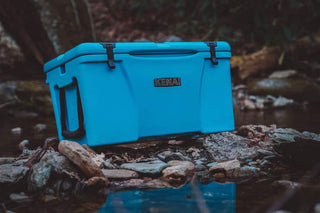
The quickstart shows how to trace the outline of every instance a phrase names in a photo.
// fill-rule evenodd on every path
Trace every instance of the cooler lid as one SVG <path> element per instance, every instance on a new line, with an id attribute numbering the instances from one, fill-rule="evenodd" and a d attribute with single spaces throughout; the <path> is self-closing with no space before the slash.
<path id="1" fill-rule="evenodd" d="M 121 42 L 117 43 L 114 43 L 113 54 L 156 54 L 163 53 L 161 54 L 177 53 L 200 52 L 209 52 L 210 48 L 206 42 L 165 42 L 161 43 L 149 42 Z M 106 42 L 96 43 L 91 43 L 83 43 L 79 45 L 51 60 L 47 62 L 44 66 L 44 72 L 47 72 L 58 66 L 67 62 L 75 58 L 83 55 L 100 54 L 106 54 L 106 49 L 101 44 Z M 218 41 L 214 51 L 218 52 L 230 52 L 231 50 L 230 45 L 226 42 Z"/>

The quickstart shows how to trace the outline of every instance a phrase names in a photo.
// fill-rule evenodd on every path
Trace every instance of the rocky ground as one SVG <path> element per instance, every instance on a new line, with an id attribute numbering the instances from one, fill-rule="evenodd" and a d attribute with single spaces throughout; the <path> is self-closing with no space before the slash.
<path id="1" fill-rule="evenodd" d="M 0 182 L 2 206 L 8 201 L 20 204 L 35 200 L 46 202 L 59 199 L 64 199 L 90 193 L 102 195 L 114 190 L 126 190 L 138 188 L 147 189 L 169 187 L 179 187 L 195 179 L 204 185 L 213 181 L 220 182 L 234 182 L 238 183 L 263 180 L 274 180 L 275 184 L 295 186 L 299 184 L 286 180 L 278 181 L 281 174 L 293 165 L 297 166 L 310 167 L 320 160 L 314 152 L 319 149 L 320 134 L 308 132 L 301 132 L 288 128 L 278 128 L 274 125 L 269 126 L 257 125 L 242 126 L 236 131 L 213 134 L 197 138 L 186 137 L 181 139 L 176 139 L 156 141 L 148 141 L 99 147 L 95 151 L 86 145 L 81 145 L 71 141 L 59 141 L 55 138 L 48 138 L 42 147 L 35 150 L 28 149 L 28 142 L 24 141 L 18 147 L 23 151 L 19 157 L 0 157 Z"/>

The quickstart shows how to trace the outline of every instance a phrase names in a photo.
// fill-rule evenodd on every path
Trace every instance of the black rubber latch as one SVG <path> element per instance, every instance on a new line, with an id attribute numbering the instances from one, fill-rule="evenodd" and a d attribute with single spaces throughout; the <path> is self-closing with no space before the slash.
<path id="1" fill-rule="evenodd" d="M 216 57 L 215 47 L 217 47 L 217 42 L 213 41 L 208 41 L 210 42 L 205 42 L 207 45 L 208 46 L 210 47 L 210 52 L 211 56 L 210 59 L 213 64 L 216 65 L 218 64 L 218 61 Z"/>
<path id="2" fill-rule="evenodd" d="M 106 49 L 108 60 L 107 62 L 110 69 L 114 69 L 115 68 L 114 59 L 114 54 L 113 50 L 115 47 L 115 43 L 99 43 Z"/>

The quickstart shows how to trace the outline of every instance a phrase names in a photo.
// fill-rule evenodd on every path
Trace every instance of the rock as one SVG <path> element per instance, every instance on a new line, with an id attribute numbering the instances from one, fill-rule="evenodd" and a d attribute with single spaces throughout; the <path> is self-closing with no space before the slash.
<path id="1" fill-rule="evenodd" d="M 301 187 L 301 184 L 299 183 L 287 180 L 279 180 L 275 181 L 271 184 L 278 187 L 281 186 L 287 189 L 296 189 Z"/>
<path id="2" fill-rule="evenodd" d="M 72 185 L 73 186 L 70 180 L 67 179 L 63 181 L 61 185 L 61 188 L 62 192 L 67 192 L 72 189 Z"/>
<path id="3" fill-rule="evenodd" d="M 104 177 L 104 176 L 100 168 L 94 161 L 91 156 L 89 152 L 80 145 L 78 143 L 70 141 L 62 140 L 59 144 L 58 148 L 59 152 L 63 154 L 65 156 L 72 162 L 79 167 L 79 168 L 86 176 L 91 177 Z"/>
<path id="4" fill-rule="evenodd" d="M 221 179 L 226 178 L 226 177 L 225 173 L 219 172 L 215 173 L 211 176 L 216 179 Z"/>
<path id="5" fill-rule="evenodd" d="M 166 40 L 166 42 L 180 42 L 183 40 L 181 38 L 174 35 L 172 35 L 168 36 L 168 38 Z"/>
<path id="6" fill-rule="evenodd" d="M 205 166 L 201 164 L 198 164 L 195 166 L 195 170 L 198 171 L 203 171 L 207 169 L 206 166 Z"/>
<path id="7" fill-rule="evenodd" d="M 15 91 L 16 87 L 14 83 L 10 82 L 3 82 L 5 83 L 0 83 L 0 104 L 3 104 L 9 102 L 15 101 L 16 99 Z M 0 39 L 1 41 L 1 37 L 0 35 Z M 1 58 L 1 54 L 0 52 L 0 56 Z M 1 45 L 0 47 L 1 49 Z"/>
<path id="8" fill-rule="evenodd" d="M 295 70 L 282 70 L 278 71 L 274 71 L 271 75 L 270 73 L 269 78 L 279 78 L 277 79 L 288 78 L 293 77 L 297 75 L 297 71 Z"/>
<path id="9" fill-rule="evenodd" d="M 229 132 L 222 132 L 224 133 L 211 134 L 210 137 L 206 137 L 206 139 L 204 145 L 205 149 L 209 152 L 214 160 L 219 162 L 224 161 L 235 159 L 243 160 L 255 158 L 258 154 L 257 149 L 259 148 L 255 147 L 249 147 L 248 145 L 251 141 L 251 140 L 234 134 Z"/>
<path id="10" fill-rule="evenodd" d="M 212 166 L 209 170 L 209 171 L 213 173 L 217 173 L 221 172 L 226 174 L 226 176 L 231 177 L 233 177 L 233 173 L 239 170 L 240 168 L 240 164 L 239 160 L 235 159 L 236 160 L 225 161 L 227 162 L 218 163 Z"/>
<path id="11" fill-rule="evenodd" d="M 273 79 L 267 78 L 269 79 L 253 79 L 248 82 L 248 89 L 252 95 L 266 95 L 281 96 L 294 99 L 300 101 L 308 101 L 314 103 L 320 103 L 320 86 L 310 81 L 303 79 Z"/>
<path id="12" fill-rule="evenodd" d="M 53 195 L 49 195 L 47 194 L 43 196 L 42 199 L 44 202 L 49 202 L 59 199 L 55 196 Z"/>
<path id="13" fill-rule="evenodd" d="M 210 168 L 214 165 L 218 163 L 219 162 L 213 162 L 206 165 L 209 169 Z"/>
<path id="14" fill-rule="evenodd" d="M 115 187 L 118 188 L 126 188 L 133 189 L 131 188 L 137 189 L 135 188 L 153 189 L 168 187 L 169 186 L 168 183 L 159 179 L 131 179 L 129 180 L 112 182 L 111 184 Z"/>
<path id="15" fill-rule="evenodd" d="M 21 181 L 26 175 L 29 170 L 29 168 L 22 165 L 6 164 L 2 164 L 4 165 L 0 165 L 0 186 L 3 184 L 17 183 Z"/>
<path id="16" fill-rule="evenodd" d="M 11 129 L 11 132 L 13 135 L 20 136 L 22 132 L 22 128 L 21 127 L 18 127 Z"/>
<path id="17" fill-rule="evenodd" d="M 40 161 L 32 166 L 31 171 L 28 178 L 28 190 L 31 191 L 37 191 L 41 189 L 45 186 L 46 186 L 50 178 L 52 167 L 49 163 L 42 161 Z"/>
<path id="18" fill-rule="evenodd" d="M 38 133 L 42 133 L 47 129 L 47 125 L 45 124 L 36 124 L 34 127 L 35 132 Z"/>
<path id="19" fill-rule="evenodd" d="M 229 173 L 229 177 L 234 178 L 246 178 L 256 176 L 258 173 L 258 171 L 256 167 L 250 166 L 244 166 L 239 169 L 235 169 L 230 175 Z"/>
<path id="20" fill-rule="evenodd" d="M 145 38 L 142 38 L 134 40 L 134 42 L 149 42 L 151 41 Z"/>
<path id="21" fill-rule="evenodd" d="M 86 188 L 90 188 L 92 189 L 96 188 L 98 189 L 102 187 L 108 187 L 110 184 L 109 180 L 105 177 L 102 177 L 98 176 L 96 177 L 92 177 L 86 181 L 85 180 L 84 185 Z"/>
<path id="22" fill-rule="evenodd" d="M 120 167 L 124 169 L 128 169 L 144 174 L 150 175 L 154 175 L 159 174 L 162 170 L 168 166 L 168 164 L 160 160 L 153 160 L 148 162 L 134 163 L 125 163 L 120 166 Z"/>
<path id="23" fill-rule="evenodd" d="M 302 133 L 306 138 L 315 140 L 320 141 L 320 135 L 318 135 L 318 134 L 306 131 L 302 132 Z"/>
<path id="24" fill-rule="evenodd" d="M 291 99 L 288 99 L 284 97 L 280 96 L 273 102 L 273 107 L 281 107 L 291 105 L 295 102 Z"/>
<path id="25" fill-rule="evenodd" d="M 207 171 L 201 171 L 197 173 L 197 178 L 200 183 L 205 185 L 211 182 L 212 182 L 212 178 L 213 180 L 211 172 Z"/>
<path id="26" fill-rule="evenodd" d="M 117 167 L 111 163 L 110 159 L 107 159 L 104 163 L 104 168 L 109 169 L 116 169 Z"/>
<path id="27" fill-rule="evenodd" d="M 256 106 L 254 102 L 248 99 L 245 99 L 243 103 L 243 105 L 244 109 L 251 110 L 255 110 L 256 108 Z"/>
<path id="28" fill-rule="evenodd" d="M 168 178 L 173 177 L 171 178 L 185 177 L 191 172 L 195 169 L 195 167 L 193 163 L 188 161 L 182 161 L 174 160 L 168 162 L 169 167 L 165 168 L 162 172 L 163 173 L 163 177 Z"/>
<path id="29" fill-rule="evenodd" d="M 258 149 L 257 152 L 262 155 L 269 156 L 275 155 L 275 153 L 274 152 L 262 149 Z"/>
<path id="30" fill-rule="evenodd" d="M 137 172 L 131 170 L 119 169 L 102 169 L 102 171 L 106 178 L 111 179 L 128 179 L 137 178 L 139 176 Z"/>
<path id="31" fill-rule="evenodd" d="M 167 161 L 176 160 L 186 160 L 186 156 L 185 158 L 181 153 L 177 152 L 168 151 L 164 151 L 162 152 L 157 155 L 160 160 L 167 162 Z"/>
<path id="32" fill-rule="evenodd" d="M 197 148 L 192 147 L 188 148 L 189 149 L 185 152 L 190 153 L 191 153 L 192 157 L 195 158 L 199 158 L 200 156 L 200 150 Z"/>
<path id="33" fill-rule="evenodd" d="M 181 145 L 185 143 L 185 141 L 181 140 L 169 140 L 168 143 L 170 145 L 177 146 Z"/>
<path id="34" fill-rule="evenodd" d="M 22 193 L 16 194 L 18 193 L 13 193 L 9 195 L 10 200 L 15 202 L 18 203 L 24 204 L 27 203 L 32 202 L 32 199 L 28 196 L 24 194 L 26 193 Z"/>
<path id="35" fill-rule="evenodd" d="M 314 213 L 320 213 L 320 203 L 317 203 L 314 207 Z"/>
<path id="36" fill-rule="evenodd" d="M 274 133 L 275 134 L 271 134 L 270 136 L 275 142 L 280 143 L 289 142 L 293 142 L 296 140 L 293 138 L 298 137 L 304 137 L 303 134 L 296 130 L 291 128 L 277 128 Z"/>
<path id="37" fill-rule="evenodd" d="M 53 151 L 47 151 L 45 155 L 42 157 L 41 161 L 43 161 L 51 165 L 54 171 L 59 174 L 63 174 L 63 171 L 73 172 L 74 173 L 78 173 L 78 169 L 76 168 L 74 164 L 72 164 L 70 160 L 69 160 L 64 156 L 57 152 Z"/>
<path id="38" fill-rule="evenodd" d="M 91 153 L 92 159 L 95 163 L 97 165 L 101 168 L 103 168 L 105 164 L 105 155 L 104 153 L 98 154 Z"/>
<path id="39" fill-rule="evenodd" d="M 19 150 L 22 151 L 27 148 L 26 147 L 28 144 L 29 146 L 29 140 L 25 139 L 26 140 L 21 141 L 18 146 Z"/>
<path id="40" fill-rule="evenodd" d="M 16 161 L 16 158 L 12 157 L 0 157 L 0 165 L 13 163 L 14 162 Z"/>

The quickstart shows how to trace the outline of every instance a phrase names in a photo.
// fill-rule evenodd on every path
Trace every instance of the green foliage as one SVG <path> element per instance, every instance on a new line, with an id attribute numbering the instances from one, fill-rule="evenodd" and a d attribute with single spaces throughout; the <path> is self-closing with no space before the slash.
<path id="1" fill-rule="evenodd" d="M 114 6 L 121 11 L 126 11 L 126 15 L 131 17 L 141 28 L 149 30 L 160 30 L 166 28 L 177 34 L 192 35 L 198 35 L 199 38 L 206 39 L 228 39 L 237 42 L 244 42 L 251 41 L 262 45 L 266 44 L 269 45 L 290 43 L 292 41 L 300 37 L 311 34 L 319 29 L 320 17 L 320 0 L 258 0 L 174 0 L 115 0 L 113 4 L 108 6 Z"/>

